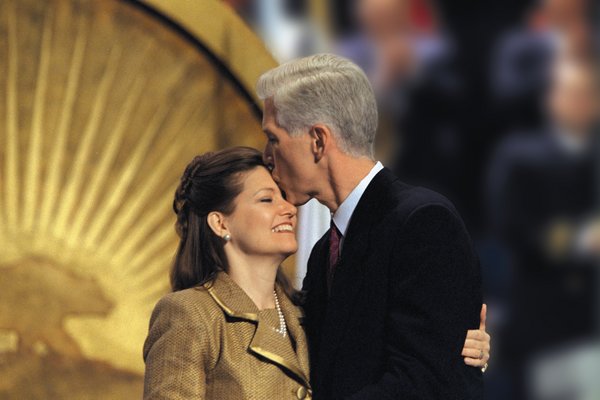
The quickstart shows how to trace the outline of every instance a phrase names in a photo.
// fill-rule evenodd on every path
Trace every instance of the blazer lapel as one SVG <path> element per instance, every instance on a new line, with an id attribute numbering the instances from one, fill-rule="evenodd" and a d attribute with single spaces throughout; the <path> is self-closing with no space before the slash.
<path id="1" fill-rule="evenodd" d="M 369 253 L 370 236 L 377 233 L 372 231 L 374 225 L 383 215 L 381 204 L 385 197 L 385 192 L 395 178 L 388 169 L 384 169 L 376 175 L 367 188 L 360 200 L 352 216 L 344 241 L 340 261 L 336 268 L 322 332 L 319 360 L 320 368 L 334 359 L 336 351 L 344 336 L 349 318 L 352 313 L 354 301 L 363 284 L 367 266 L 364 260 Z"/>
<path id="2" fill-rule="evenodd" d="M 291 300 L 282 291 L 278 286 L 277 290 L 281 308 L 284 315 L 289 333 L 295 342 L 295 355 L 294 359 L 298 362 L 300 370 L 301 370 L 306 381 L 308 384 L 310 373 L 309 375 L 310 368 L 309 364 L 308 345 L 305 331 L 302 325 L 302 322 L 305 316 L 301 308 L 293 304 Z"/>
<path id="3" fill-rule="evenodd" d="M 300 382 L 309 388 L 309 371 L 307 354 L 308 350 L 304 334 L 300 325 L 301 313 L 290 301 L 280 288 L 277 289 L 280 305 L 286 321 L 288 332 L 296 342 L 296 350 L 295 352 L 290 344 L 285 342 L 291 340 L 288 338 L 283 339 L 280 334 L 273 329 L 273 327 L 259 319 L 256 332 L 251 342 L 249 347 L 252 352 L 259 355 L 284 368 L 294 375 Z"/>
<path id="4" fill-rule="evenodd" d="M 309 381 L 308 360 L 306 355 L 308 351 L 304 334 L 300 325 L 301 311 L 291 303 L 286 294 L 278 287 L 276 289 L 289 334 L 296 340 L 296 352 L 293 351 L 292 346 L 287 344 L 280 334 L 276 332 L 270 324 L 263 320 L 257 307 L 241 288 L 230 279 L 226 273 L 221 272 L 212 284 L 206 286 L 209 293 L 226 314 L 234 318 L 246 320 L 256 325 L 256 331 L 248 347 L 250 352 L 266 359 L 290 372 L 301 383 L 310 388 Z"/>

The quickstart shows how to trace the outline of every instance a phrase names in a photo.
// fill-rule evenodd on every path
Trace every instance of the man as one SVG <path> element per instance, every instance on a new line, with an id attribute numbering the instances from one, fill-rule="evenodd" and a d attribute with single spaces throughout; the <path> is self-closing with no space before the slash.
<path id="1" fill-rule="evenodd" d="M 333 212 L 331 228 L 313 248 L 304 282 L 306 325 L 311 361 L 311 376 L 315 399 L 482 399 L 481 369 L 467 366 L 460 356 L 466 330 L 477 328 L 481 301 L 479 267 L 464 225 L 451 203 L 439 194 L 402 183 L 387 169 L 373 159 L 373 146 L 377 122 L 376 102 L 368 79 L 360 68 L 343 58 L 325 54 L 295 60 L 265 73 L 258 82 L 258 95 L 266 101 L 263 128 L 268 138 L 264 157 L 275 179 L 292 203 L 300 205 L 314 197 Z M 472 365 L 487 361 L 486 349 L 466 355 Z"/>
<path id="2" fill-rule="evenodd" d="M 504 339 L 509 370 L 514 377 L 515 392 L 510 398 L 517 399 L 530 398 L 524 369 L 531 361 L 549 351 L 590 338 L 597 333 L 595 317 L 598 313 L 596 294 L 598 282 L 597 262 L 600 255 L 600 219 L 598 215 L 598 161 L 597 134 L 594 129 L 599 117 L 599 87 L 595 69 L 589 62 L 571 59 L 559 59 L 553 68 L 551 89 L 547 101 L 546 113 L 550 118 L 545 129 L 540 132 L 519 135 L 509 138 L 499 147 L 492 166 L 490 178 L 490 208 L 496 233 L 510 254 L 514 273 L 510 303 L 510 316 Z"/>

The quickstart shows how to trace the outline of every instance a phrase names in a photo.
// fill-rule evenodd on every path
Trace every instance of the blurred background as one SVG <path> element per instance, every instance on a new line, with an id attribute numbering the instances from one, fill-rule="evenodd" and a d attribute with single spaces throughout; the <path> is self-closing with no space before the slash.
<path id="1" fill-rule="evenodd" d="M 283 61 L 318 52 L 331 52 L 350 58 L 365 70 L 377 94 L 381 114 L 376 156 L 407 182 L 432 188 L 451 198 L 466 221 L 481 260 L 488 313 L 487 329 L 492 335 L 492 361 L 485 375 L 487 399 L 600 400 L 600 67 L 600 3 L 592 0 L 95 0 L 0 0 L 0 315 L 0 399 L 139 399 L 143 378 L 142 345 L 153 305 L 168 289 L 167 272 L 177 243 L 170 206 L 179 175 L 194 154 L 234 145 L 265 146 L 260 127 L 262 107 L 253 90 L 259 74 Z M 299 286 L 311 246 L 329 226 L 329 212 L 313 200 L 300 210 L 300 251 L 284 266 Z"/>

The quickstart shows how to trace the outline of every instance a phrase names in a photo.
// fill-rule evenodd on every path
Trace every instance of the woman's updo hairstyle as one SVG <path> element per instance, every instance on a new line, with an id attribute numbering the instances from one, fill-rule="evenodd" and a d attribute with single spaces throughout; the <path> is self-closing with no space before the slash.
<path id="1" fill-rule="evenodd" d="M 243 181 L 240 175 L 263 165 L 262 155 L 258 150 L 247 147 L 234 147 L 197 156 L 189 163 L 185 170 L 175 193 L 173 208 L 177 216 L 176 228 L 180 241 L 171 272 L 171 290 L 176 291 L 201 285 L 214 279 L 218 271 L 226 271 L 228 267 L 223 247 L 226 242 L 212 231 L 207 222 L 207 217 L 210 212 L 217 211 L 227 215 L 233 212 L 235 204 L 234 199 L 243 191 Z"/>

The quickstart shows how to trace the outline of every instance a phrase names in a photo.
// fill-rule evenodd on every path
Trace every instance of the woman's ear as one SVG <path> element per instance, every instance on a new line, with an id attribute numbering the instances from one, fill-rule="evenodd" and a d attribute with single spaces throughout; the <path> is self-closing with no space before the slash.
<path id="1" fill-rule="evenodd" d="M 313 153 L 315 161 L 316 162 L 320 161 L 324 155 L 331 145 L 332 141 L 332 135 L 330 129 L 326 125 L 318 124 L 313 126 L 309 132 L 311 139 L 311 149 Z"/>
<path id="2" fill-rule="evenodd" d="M 222 238 L 229 233 L 225 222 L 225 218 L 223 214 L 219 212 L 214 211 L 209 213 L 207 217 L 207 222 L 214 234 Z"/>

